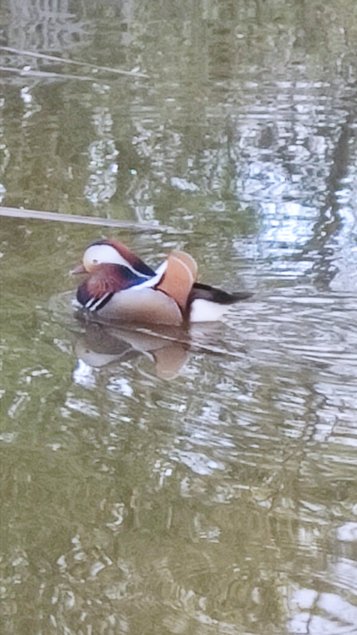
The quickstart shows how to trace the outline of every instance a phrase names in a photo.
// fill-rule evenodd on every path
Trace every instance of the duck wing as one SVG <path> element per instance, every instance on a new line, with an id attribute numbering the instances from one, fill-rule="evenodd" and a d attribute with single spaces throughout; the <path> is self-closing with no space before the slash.
<path id="1" fill-rule="evenodd" d="M 197 265 L 194 259 L 188 253 L 181 251 L 174 251 L 169 254 L 166 263 L 166 267 L 162 276 L 155 289 L 163 292 L 174 300 L 180 308 L 183 314 L 185 314 L 189 297 L 197 276 Z"/>

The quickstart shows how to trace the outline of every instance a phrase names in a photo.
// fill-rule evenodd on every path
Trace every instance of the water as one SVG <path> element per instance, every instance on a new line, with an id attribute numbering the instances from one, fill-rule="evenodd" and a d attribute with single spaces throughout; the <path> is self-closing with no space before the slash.
<path id="1" fill-rule="evenodd" d="M 129 231 L 9 218 L 1 219 L 1 537 L 0 582 L 2 628 L 5 633 L 130 634 L 319 635 L 357 633 L 357 502 L 356 498 L 357 432 L 357 223 L 356 62 L 357 18 L 355 2 L 237 2 L 161 3 L 124 2 L 44 5 L 10 0 L 0 8 L 3 46 L 65 57 L 99 66 L 139 70 L 149 78 L 117 76 L 107 70 L 76 66 L 0 49 L 2 72 L 0 193 L 1 205 L 150 223 L 148 230 Z M 76 281 L 68 275 L 89 242 L 107 234 L 118 236 L 153 266 L 172 248 L 186 248 L 197 259 L 201 280 L 232 290 L 251 289 L 255 296 L 232 310 L 222 324 L 186 331 L 117 328 L 84 323 L 75 317 L 71 302 Z"/>

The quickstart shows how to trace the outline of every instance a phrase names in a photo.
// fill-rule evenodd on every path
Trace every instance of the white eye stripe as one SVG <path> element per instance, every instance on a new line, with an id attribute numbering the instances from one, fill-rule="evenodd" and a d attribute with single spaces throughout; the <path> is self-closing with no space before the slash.
<path id="1" fill-rule="evenodd" d="M 93 245 L 87 248 L 83 257 L 83 264 L 89 272 L 94 265 L 99 264 L 118 264 L 126 267 L 135 274 L 147 278 L 152 277 L 136 270 L 115 248 L 110 245 L 105 244 L 103 245 Z"/>
<path id="2" fill-rule="evenodd" d="M 125 264 L 124 259 L 120 255 L 112 246 L 108 245 L 92 245 L 86 249 L 83 259 L 84 263 L 91 264 L 106 263 L 121 264 Z"/>

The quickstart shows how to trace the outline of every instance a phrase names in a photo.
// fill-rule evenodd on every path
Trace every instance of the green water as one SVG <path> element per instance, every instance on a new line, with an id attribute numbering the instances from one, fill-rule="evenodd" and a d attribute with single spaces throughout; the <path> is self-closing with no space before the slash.
<path id="1" fill-rule="evenodd" d="M 7 634 L 128 635 L 338 635 L 355 634 L 357 621 L 357 300 L 357 208 L 356 71 L 357 9 L 356 0 L 302 1 L 97 2 L 48 4 L 8 0 L 0 6 L 1 44 L 16 51 L 0 49 L 2 95 L 0 103 L 0 205 L 132 221 L 139 228 L 134 231 L 1 217 L 1 481 L 0 588 L 2 632 Z M 113 328 L 78 321 L 72 303 L 76 281 L 68 275 L 88 243 L 104 235 L 118 236 L 150 264 L 158 265 L 171 248 L 185 248 L 197 259 L 201 280 L 229 290 L 251 289 L 254 297 L 231 311 L 223 323 L 190 332 Z M 141 71 L 148 77 L 120 76 L 107 70 L 27 56 L 23 51 L 59 56 L 104 67 Z"/>

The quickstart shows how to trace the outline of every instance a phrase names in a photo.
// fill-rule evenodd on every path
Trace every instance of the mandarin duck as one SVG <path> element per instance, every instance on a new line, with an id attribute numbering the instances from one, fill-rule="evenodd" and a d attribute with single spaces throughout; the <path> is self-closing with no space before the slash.
<path id="1" fill-rule="evenodd" d="M 188 253 L 181 251 L 172 251 L 156 271 L 151 268 L 119 241 L 112 239 L 105 239 L 94 242 L 86 248 L 81 264 L 70 273 L 87 273 L 87 278 L 77 289 L 77 299 L 82 308 L 91 314 L 106 320 L 119 320 L 123 322 L 136 322 L 177 326 L 185 323 L 198 322 L 210 322 L 219 320 L 231 305 L 241 300 L 249 298 L 252 294 L 248 292 L 228 293 L 220 289 L 196 282 L 197 274 L 197 263 Z"/>

